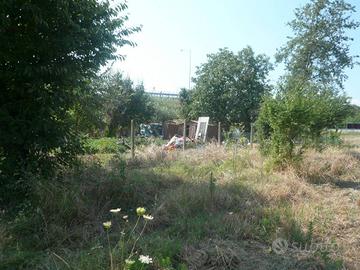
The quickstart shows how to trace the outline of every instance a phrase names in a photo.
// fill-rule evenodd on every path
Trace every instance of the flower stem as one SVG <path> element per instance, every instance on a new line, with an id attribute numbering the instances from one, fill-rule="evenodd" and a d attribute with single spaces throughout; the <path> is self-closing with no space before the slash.
<path id="1" fill-rule="evenodd" d="M 110 270 L 113 270 L 113 260 L 111 246 L 109 236 L 108 230 L 107 229 L 107 234 L 108 246 L 109 250 L 110 262 Z"/>
<path id="2" fill-rule="evenodd" d="M 129 237 L 128 241 L 130 241 L 130 237 L 134 232 L 137 226 L 140 219 L 140 215 L 137 219 L 137 220 L 130 234 L 129 233 Z"/>
<path id="3" fill-rule="evenodd" d="M 145 220 L 145 223 L 139 235 L 136 239 L 134 243 L 130 253 L 130 258 L 133 254 L 133 252 L 135 248 L 136 244 L 141 237 L 145 229 L 147 224 L 147 220 Z"/>

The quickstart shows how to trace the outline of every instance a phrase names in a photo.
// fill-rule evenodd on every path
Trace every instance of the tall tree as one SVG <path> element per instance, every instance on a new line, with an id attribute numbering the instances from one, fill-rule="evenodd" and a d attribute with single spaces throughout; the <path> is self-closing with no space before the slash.
<path id="1" fill-rule="evenodd" d="M 182 107 L 178 99 L 172 98 L 155 97 L 151 97 L 152 105 L 154 108 L 154 112 L 153 116 L 151 120 L 155 122 L 160 122 L 160 123 L 164 122 L 168 120 L 178 119 L 181 115 L 180 111 Z"/>
<path id="2" fill-rule="evenodd" d="M 107 128 L 107 136 L 114 136 L 122 129 L 128 129 L 132 118 L 134 120 L 138 123 L 149 120 L 153 117 L 154 109 L 150 96 L 146 93 L 142 84 L 134 86 L 133 82 L 128 78 L 124 78 L 121 73 L 118 72 L 107 76 L 102 80 L 101 92 L 105 114 L 105 120 Z"/>
<path id="3" fill-rule="evenodd" d="M 268 83 L 267 76 L 272 67 L 267 56 L 263 55 L 256 55 L 250 47 L 247 47 L 235 54 L 227 49 L 220 49 L 218 53 L 208 55 L 208 61 L 200 66 L 196 72 L 195 87 L 191 95 L 191 116 L 207 115 L 213 120 L 222 122 L 225 126 L 229 126 L 234 123 L 244 123 L 246 128 L 250 128 L 250 123 L 255 120 L 262 96 L 270 89 Z"/>
<path id="4" fill-rule="evenodd" d="M 276 57 L 278 62 L 284 62 L 291 78 L 295 78 L 302 81 L 310 81 L 320 83 L 327 86 L 343 88 L 343 83 L 346 78 L 345 69 L 353 67 L 354 63 L 354 57 L 349 54 L 349 41 L 353 40 L 348 34 L 348 30 L 356 29 L 359 25 L 359 22 L 355 22 L 351 17 L 351 13 L 355 12 L 355 7 L 347 3 L 343 0 L 311 0 L 311 2 L 302 7 L 295 10 L 295 19 L 288 24 L 294 32 L 294 36 L 290 37 L 286 45 L 278 50 Z"/>
<path id="5" fill-rule="evenodd" d="M 182 88 L 179 93 L 179 99 L 181 108 L 180 111 L 182 117 L 186 119 L 190 119 L 191 117 L 191 106 L 192 96 L 191 96 L 193 92 L 191 90 L 184 88 Z"/>
<path id="6" fill-rule="evenodd" d="M 358 27 L 359 23 L 352 20 L 350 14 L 355 11 L 354 7 L 342 0 L 311 0 L 309 4 L 295 10 L 295 19 L 289 24 L 294 32 L 294 36 L 290 38 L 286 45 L 277 52 L 277 60 L 285 63 L 287 72 L 279 86 L 276 96 L 267 98 L 262 105 L 258 122 L 258 131 L 262 152 L 270 154 L 278 165 L 296 160 L 300 157 L 304 147 L 313 146 L 320 146 L 322 132 L 327 128 L 333 128 L 341 124 L 349 112 L 349 100 L 342 91 L 343 83 L 346 78 L 345 68 L 351 68 L 354 64 L 354 58 L 349 51 L 349 43 L 352 39 L 348 35 L 347 31 Z"/>
<path id="7" fill-rule="evenodd" d="M 33 173 L 43 172 L 58 164 L 67 164 L 78 150 L 77 135 L 73 128 L 73 123 L 68 115 L 88 88 L 84 87 L 107 61 L 122 58 L 116 51 L 119 46 L 134 45 L 127 37 L 134 32 L 139 31 L 139 27 L 129 28 L 124 26 L 128 18 L 120 15 L 126 10 L 127 5 L 122 3 L 112 8 L 109 1 L 83 0 L 74 1 L 70 0 L 55 1 L 51 0 L 1 0 L 0 5 L 0 90 L 0 161 L 0 204 L 22 197 L 29 188 L 23 172 L 29 170 Z"/>

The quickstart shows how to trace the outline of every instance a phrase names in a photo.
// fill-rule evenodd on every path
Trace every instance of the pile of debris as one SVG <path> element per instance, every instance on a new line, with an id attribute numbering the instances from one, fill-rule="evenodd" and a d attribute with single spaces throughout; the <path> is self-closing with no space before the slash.
<path id="1" fill-rule="evenodd" d="M 190 142 L 205 142 L 207 135 L 209 123 L 209 117 L 200 117 L 198 121 L 190 121 L 185 124 L 180 122 L 181 123 L 176 123 L 172 125 L 167 125 L 165 129 L 164 136 L 170 135 L 170 131 L 177 131 L 180 133 L 182 128 L 183 133 L 188 134 L 188 137 L 184 138 L 184 134 L 181 136 L 175 133 L 164 147 L 165 150 L 173 150 L 177 148 L 181 148 L 185 143 Z M 196 129 L 194 128 L 196 123 Z"/>
<path id="2" fill-rule="evenodd" d="M 164 150 L 174 150 L 178 148 L 182 148 L 184 144 L 184 137 L 176 134 L 177 135 L 174 135 L 164 147 Z M 186 143 L 190 142 L 194 142 L 194 140 L 193 140 L 188 137 L 186 137 Z"/>

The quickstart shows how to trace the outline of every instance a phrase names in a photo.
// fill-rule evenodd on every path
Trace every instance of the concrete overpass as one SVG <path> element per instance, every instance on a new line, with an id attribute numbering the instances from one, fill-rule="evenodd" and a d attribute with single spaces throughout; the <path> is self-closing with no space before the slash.
<path id="1" fill-rule="evenodd" d="M 160 92 L 145 92 L 147 93 L 151 96 L 153 96 L 163 98 L 179 98 L 179 94 L 172 93 Z"/>

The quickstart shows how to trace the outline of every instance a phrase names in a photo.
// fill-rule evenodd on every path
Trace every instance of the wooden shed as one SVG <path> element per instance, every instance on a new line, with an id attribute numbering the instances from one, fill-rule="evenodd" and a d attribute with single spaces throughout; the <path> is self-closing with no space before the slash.
<path id="1" fill-rule="evenodd" d="M 183 130 L 184 124 L 183 120 L 172 120 L 164 123 L 163 128 L 163 138 L 167 140 L 171 139 L 175 134 L 182 136 L 183 134 Z M 191 121 L 187 121 L 186 130 L 187 137 L 192 138 L 190 139 L 195 139 L 197 125 L 197 121 L 193 120 L 189 120 Z M 207 136 L 206 136 L 208 141 L 213 140 L 217 140 L 218 134 L 218 125 L 209 123 L 208 125 Z"/>
<path id="2" fill-rule="evenodd" d="M 183 133 L 183 122 L 179 120 L 169 120 L 171 121 L 166 121 L 163 125 L 163 139 L 169 140 L 170 139 L 175 135 L 182 135 Z"/>

